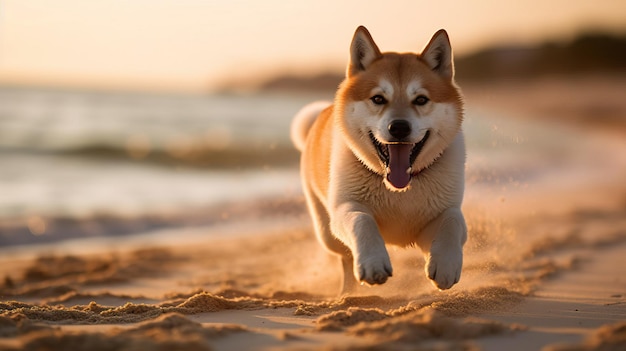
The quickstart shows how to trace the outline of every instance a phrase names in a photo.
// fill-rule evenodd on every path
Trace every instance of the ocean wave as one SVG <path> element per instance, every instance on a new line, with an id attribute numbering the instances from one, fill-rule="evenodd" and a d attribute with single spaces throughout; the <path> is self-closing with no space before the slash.
<path id="1" fill-rule="evenodd" d="M 185 141 L 181 140 L 164 147 L 153 147 L 147 143 L 135 142 L 130 142 L 125 145 L 114 145 L 98 143 L 78 145 L 79 146 L 52 149 L 30 148 L 0 148 L 0 153 L 40 154 L 64 157 L 84 158 L 94 160 L 100 160 L 128 162 L 178 167 L 179 166 L 199 168 L 228 169 L 250 169 L 283 166 L 297 166 L 300 154 L 291 145 L 275 143 L 255 142 L 245 145 L 222 147 L 218 148 L 200 145 L 192 140 Z"/>

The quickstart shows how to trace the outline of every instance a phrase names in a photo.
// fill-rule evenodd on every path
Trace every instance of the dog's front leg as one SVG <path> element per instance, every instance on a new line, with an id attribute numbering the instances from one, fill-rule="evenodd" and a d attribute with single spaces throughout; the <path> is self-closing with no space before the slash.
<path id="1" fill-rule="evenodd" d="M 385 283 L 392 274 L 392 268 L 388 253 L 385 247 L 385 243 L 379 232 L 377 224 L 371 213 L 363 206 L 356 203 L 348 202 L 335 207 L 331 217 L 331 225 L 334 235 L 346 245 L 350 248 L 354 260 L 353 273 L 358 281 L 365 282 L 372 285 Z M 348 276 L 351 272 L 344 271 L 344 276 Z M 349 265 L 344 265 L 344 270 L 348 269 Z"/>
<path id="2" fill-rule="evenodd" d="M 421 234 L 420 239 L 418 243 L 425 255 L 426 260 L 425 271 L 426 275 L 430 278 L 433 284 L 440 289 L 448 289 L 458 282 L 460 278 L 463 261 L 463 254 L 462 250 L 467 238 L 467 230 L 464 218 L 459 208 L 449 208 L 440 214 L 438 217 L 428 224 Z"/>

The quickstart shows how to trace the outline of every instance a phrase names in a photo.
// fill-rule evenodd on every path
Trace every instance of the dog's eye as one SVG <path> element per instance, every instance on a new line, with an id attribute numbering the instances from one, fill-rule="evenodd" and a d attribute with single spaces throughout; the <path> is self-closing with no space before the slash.
<path id="1" fill-rule="evenodd" d="M 381 95 L 376 95 L 370 98 L 370 100 L 376 105 L 383 105 L 387 103 L 387 100 Z"/>
<path id="2" fill-rule="evenodd" d="M 420 106 L 422 106 L 426 104 L 430 101 L 429 98 L 424 95 L 419 95 L 414 99 L 412 103 L 415 105 Z"/>

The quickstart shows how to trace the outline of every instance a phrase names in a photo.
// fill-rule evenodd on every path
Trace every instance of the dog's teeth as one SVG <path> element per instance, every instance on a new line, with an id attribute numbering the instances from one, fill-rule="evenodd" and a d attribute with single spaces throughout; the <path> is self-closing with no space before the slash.
<path id="1" fill-rule="evenodd" d="M 412 167 L 408 167 L 410 168 L 407 168 L 406 173 L 408 174 L 412 174 Z"/>

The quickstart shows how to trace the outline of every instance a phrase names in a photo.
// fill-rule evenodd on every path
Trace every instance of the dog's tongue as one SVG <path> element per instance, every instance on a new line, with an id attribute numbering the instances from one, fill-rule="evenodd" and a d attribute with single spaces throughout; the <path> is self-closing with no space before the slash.
<path id="1" fill-rule="evenodd" d="M 410 157 L 413 146 L 412 144 L 388 144 L 389 156 L 389 170 L 387 175 L 387 179 L 396 189 L 402 189 L 406 187 L 410 181 L 412 175 L 407 171 L 410 167 Z"/>

